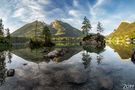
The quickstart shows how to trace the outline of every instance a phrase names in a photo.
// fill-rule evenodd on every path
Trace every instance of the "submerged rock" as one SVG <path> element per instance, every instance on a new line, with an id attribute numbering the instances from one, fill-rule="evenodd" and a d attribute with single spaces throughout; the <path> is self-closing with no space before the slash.
<path id="1" fill-rule="evenodd" d="M 10 77 L 14 76 L 15 72 L 15 69 L 9 69 L 7 72 L 7 76 Z"/>
<path id="2" fill-rule="evenodd" d="M 101 90 L 112 90 L 113 86 L 113 82 L 110 77 L 100 77 L 99 80 L 99 82 Z"/>
<path id="3" fill-rule="evenodd" d="M 55 50 L 53 51 L 49 53 L 48 53 L 46 57 L 51 58 L 57 57 L 58 53 L 59 53 L 58 50 Z"/>
<path id="4" fill-rule="evenodd" d="M 52 58 L 59 57 L 64 55 L 69 51 L 66 49 L 61 49 L 59 50 L 55 50 L 50 52 L 46 55 L 43 57 Z"/>
<path id="5" fill-rule="evenodd" d="M 49 76 L 49 80 L 57 82 L 52 84 L 62 85 L 65 84 L 66 85 L 79 84 L 83 84 L 87 82 L 88 78 L 88 72 L 83 68 L 84 69 L 79 69 L 66 66 L 68 65 L 64 66 L 63 65 L 61 66 L 60 64 L 55 66 L 50 67 L 46 68 L 48 69 L 42 72 L 46 73 L 49 72 L 47 75 Z"/>
<path id="6" fill-rule="evenodd" d="M 25 66 L 28 64 L 26 63 L 22 64 Z"/>
<path id="7" fill-rule="evenodd" d="M 57 71 L 54 76 L 54 79 L 58 82 L 60 83 L 58 84 L 67 83 L 68 77 L 67 72 L 63 70 L 59 71 Z"/>
<path id="8" fill-rule="evenodd" d="M 68 82 L 76 84 L 82 84 L 87 82 L 88 78 L 88 73 L 87 75 L 86 71 L 72 70 L 71 69 L 68 73 L 68 78 L 69 76 Z"/>
<path id="9" fill-rule="evenodd" d="M 131 56 L 131 60 L 135 65 L 135 47 L 132 51 Z"/>

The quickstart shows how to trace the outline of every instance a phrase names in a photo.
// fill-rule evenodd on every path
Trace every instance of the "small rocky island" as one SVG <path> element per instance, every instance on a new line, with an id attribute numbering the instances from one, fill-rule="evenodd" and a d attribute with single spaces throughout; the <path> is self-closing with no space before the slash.
<path id="1" fill-rule="evenodd" d="M 105 45 L 105 37 L 102 35 L 98 33 L 96 34 L 90 34 L 84 37 L 81 42 L 80 44 L 84 46 L 84 45 L 88 45 L 101 46 Z"/>

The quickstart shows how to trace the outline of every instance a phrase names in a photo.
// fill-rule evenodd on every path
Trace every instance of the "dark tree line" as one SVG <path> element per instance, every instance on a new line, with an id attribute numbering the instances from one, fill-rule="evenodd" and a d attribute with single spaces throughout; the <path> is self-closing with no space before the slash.
<path id="1" fill-rule="evenodd" d="M 10 30 L 9 28 L 5 29 L 4 28 L 3 21 L 4 20 L 0 19 L 0 44 L 12 44 L 10 43 L 11 39 Z"/>
<path id="2" fill-rule="evenodd" d="M 6 74 L 5 75 L 6 71 L 6 69 L 5 66 L 6 68 L 5 61 L 5 57 L 4 52 L 0 52 L 0 86 L 5 82 Z"/>

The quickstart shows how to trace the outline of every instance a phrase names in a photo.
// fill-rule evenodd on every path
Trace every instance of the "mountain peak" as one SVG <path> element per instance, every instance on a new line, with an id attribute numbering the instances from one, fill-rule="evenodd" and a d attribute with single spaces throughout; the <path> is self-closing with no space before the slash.
<path id="1" fill-rule="evenodd" d="M 122 21 L 115 32 L 119 31 L 123 31 L 126 27 L 128 27 L 129 24 L 130 26 L 130 23 L 123 21 Z"/>
<path id="2" fill-rule="evenodd" d="M 124 37 L 127 36 L 129 37 L 127 38 L 135 37 L 135 32 L 134 34 L 135 30 L 135 22 L 131 23 L 125 22 L 126 21 L 122 22 L 121 22 L 117 29 L 112 33 L 109 35 L 109 38 L 116 40 L 114 39 L 118 38 L 123 39 L 128 37 Z"/>
<path id="3" fill-rule="evenodd" d="M 120 22 L 122 23 L 129 24 L 129 22 L 125 21 Z"/>
<path id="4" fill-rule="evenodd" d="M 56 20 L 53 21 L 55 22 L 61 22 L 61 21 L 56 19 Z"/>
<path id="5" fill-rule="evenodd" d="M 47 26 L 49 27 L 51 32 L 54 36 L 65 37 L 75 37 L 82 36 L 82 32 L 79 30 L 73 27 L 67 23 L 65 23 L 59 20 L 57 20 L 53 21 L 50 25 Z M 34 35 L 35 31 L 34 31 L 37 23 L 38 33 L 38 34 L 42 34 L 42 30 L 44 25 L 48 25 L 46 23 L 39 21 L 35 20 L 37 21 L 35 21 L 31 23 L 29 23 L 25 25 L 19 29 L 12 33 L 12 36 L 23 37 L 31 37 L 31 39 Z"/>
<path id="6" fill-rule="evenodd" d="M 51 24 L 51 25 L 53 28 L 58 30 L 58 29 L 62 28 L 61 22 L 58 20 L 54 20 Z"/>
<path id="7" fill-rule="evenodd" d="M 47 25 L 45 22 L 37 20 L 34 21 L 28 24 L 40 24 Z"/>
<path id="8" fill-rule="evenodd" d="M 125 22 L 127 21 L 122 21 L 119 26 L 122 25 L 129 25 L 131 23 Z"/>
<path id="9" fill-rule="evenodd" d="M 55 24 L 59 24 L 64 23 L 62 21 L 58 20 L 53 20 L 55 21 L 51 22 L 51 25 Z"/>

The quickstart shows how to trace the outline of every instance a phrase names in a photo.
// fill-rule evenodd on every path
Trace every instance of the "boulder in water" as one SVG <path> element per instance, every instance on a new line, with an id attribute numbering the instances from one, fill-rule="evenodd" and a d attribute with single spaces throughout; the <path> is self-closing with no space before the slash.
<path id="1" fill-rule="evenodd" d="M 15 69 L 9 69 L 7 72 L 7 76 L 10 77 L 14 76 L 15 72 Z"/>
<path id="2" fill-rule="evenodd" d="M 45 57 L 52 58 L 53 58 L 65 55 L 68 51 L 67 49 L 61 49 L 59 50 L 55 50 L 50 52 L 46 55 L 45 56 Z"/>

